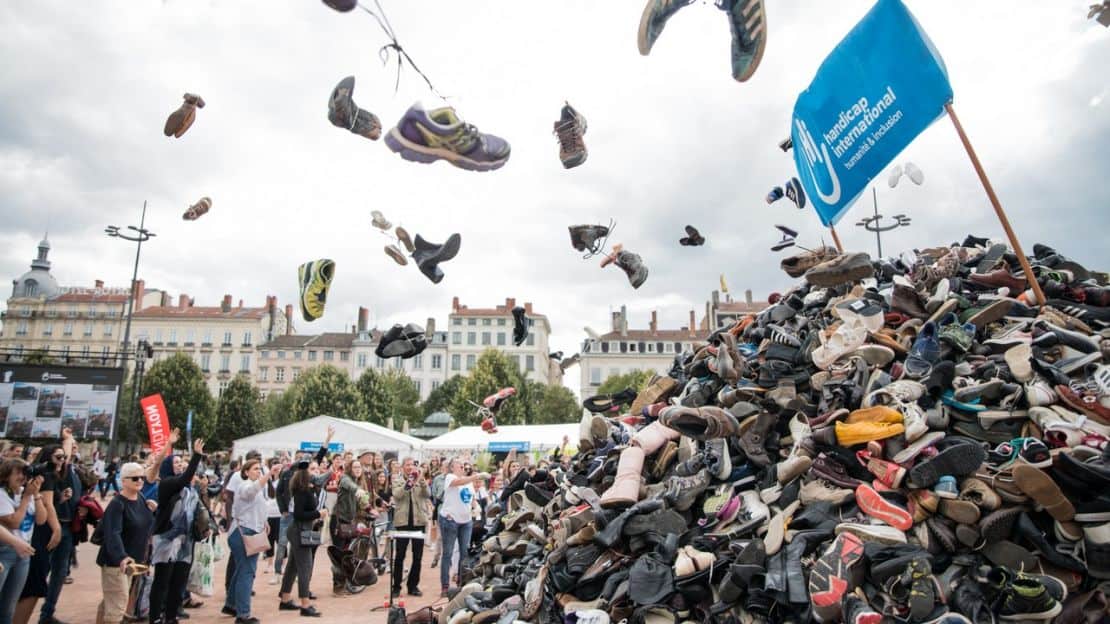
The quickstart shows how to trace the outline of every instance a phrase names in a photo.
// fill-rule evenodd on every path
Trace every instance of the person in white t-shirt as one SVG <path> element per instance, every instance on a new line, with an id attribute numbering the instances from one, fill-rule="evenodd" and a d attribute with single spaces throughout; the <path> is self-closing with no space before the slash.
<path id="1" fill-rule="evenodd" d="M 32 549 L 30 545 L 34 525 L 47 522 L 47 508 L 40 503 L 42 496 L 39 491 L 44 479 L 40 476 L 27 482 L 24 470 L 28 464 L 21 459 L 9 459 L 0 464 L 0 524 L 8 533 L 0 543 L 0 563 L 4 567 L 0 574 L 0 621 L 11 622 L 28 573 Z"/>
<path id="2" fill-rule="evenodd" d="M 443 501 L 439 510 L 440 533 L 442 538 L 440 569 L 441 587 L 444 596 L 448 592 L 451 579 L 452 560 L 455 544 L 459 546 L 459 565 L 456 571 L 457 575 L 461 574 L 461 564 L 469 547 L 472 529 L 471 505 L 475 498 L 474 484 L 489 478 L 488 473 L 478 473 L 466 477 L 463 462 L 456 458 L 449 460 L 444 483 Z"/>

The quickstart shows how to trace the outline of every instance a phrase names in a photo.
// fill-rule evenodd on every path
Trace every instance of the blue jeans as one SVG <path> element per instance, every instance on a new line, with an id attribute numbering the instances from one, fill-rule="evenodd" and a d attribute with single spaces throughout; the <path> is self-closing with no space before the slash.
<path id="1" fill-rule="evenodd" d="M 66 579 L 70 572 L 71 556 L 74 546 L 72 533 L 67 522 L 61 522 L 61 540 L 57 547 L 49 553 L 50 563 L 50 573 L 47 593 L 40 612 L 40 621 L 48 620 L 53 618 L 58 600 Z"/>
<path id="2" fill-rule="evenodd" d="M 288 527 L 293 523 L 293 518 L 291 513 L 286 513 L 281 516 L 279 524 L 279 530 L 277 538 L 277 546 L 275 550 L 274 563 L 274 572 L 279 575 L 282 574 L 282 565 L 288 551 L 288 539 L 287 535 Z"/>
<path id="3" fill-rule="evenodd" d="M 6 546 L 0 546 L 0 564 L 4 565 L 4 569 L 0 574 L 0 624 L 11 624 L 14 611 L 21 594 L 29 569 L 30 559 L 21 559 L 13 548 Z"/>
<path id="4" fill-rule="evenodd" d="M 458 523 L 442 515 L 438 518 L 442 542 L 440 570 L 441 587 L 450 587 L 450 568 L 456 542 L 459 546 L 459 566 L 457 572 L 460 576 L 464 560 L 470 544 L 472 526 L 472 522 Z"/>
<path id="5" fill-rule="evenodd" d="M 224 606 L 235 610 L 239 618 L 248 618 L 251 614 L 251 594 L 256 571 L 259 554 L 247 556 L 240 531 L 247 535 L 256 535 L 256 531 L 241 527 L 229 533 L 228 542 L 230 552 L 235 564 L 233 576 L 231 580 Z"/>

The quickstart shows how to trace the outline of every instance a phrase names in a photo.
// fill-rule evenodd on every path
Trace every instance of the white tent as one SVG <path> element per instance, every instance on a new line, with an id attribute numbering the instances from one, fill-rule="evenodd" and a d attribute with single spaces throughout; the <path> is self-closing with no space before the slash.
<path id="1" fill-rule="evenodd" d="M 409 455 L 418 456 L 424 442 L 416 438 L 375 424 L 326 416 L 313 418 L 243 438 L 234 441 L 233 452 L 234 457 L 241 457 L 251 450 L 260 451 L 265 458 L 279 451 L 317 450 L 324 439 L 329 425 L 335 428 L 332 444 L 334 448 L 345 451 L 362 451 L 393 452 L 405 456 Z"/>
<path id="2" fill-rule="evenodd" d="M 570 447 L 576 447 L 578 442 L 579 423 L 569 424 L 537 425 L 512 425 L 498 426 L 498 432 L 490 435 L 477 426 L 461 427 L 425 442 L 423 448 L 425 453 L 449 451 L 506 452 L 514 447 L 519 451 L 548 451 L 560 448 L 564 435 L 568 438 Z"/>

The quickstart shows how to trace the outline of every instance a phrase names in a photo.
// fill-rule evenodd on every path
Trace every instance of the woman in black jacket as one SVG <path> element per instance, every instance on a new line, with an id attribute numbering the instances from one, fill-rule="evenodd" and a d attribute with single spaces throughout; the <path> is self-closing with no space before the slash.
<path id="1" fill-rule="evenodd" d="M 152 541 L 152 560 L 155 572 L 151 587 L 149 602 L 149 623 L 176 624 L 183 596 L 182 588 L 187 584 L 194 548 L 193 525 L 199 498 L 196 492 L 191 486 L 196 471 L 203 458 L 204 440 L 196 439 L 193 445 L 193 454 L 187 466 L 180 456 L 167 457 L 160 462 L 157 506 Z M 160 456 L 172 451 L 172 442 L 164 447 Z"/>
<path id="2" fill-rule="evenodd" d="M 287 531 L 289 558 L 282 577 L 279 610 L 300 610 L 300 615 L 308 617 L 318 617 L 322 614 L 310 603 L 310 594 L 309 590 L 314 560 L 315 549 L 310 545 L 302 544 L 301 532 L 314 530 L 316 523 L 326 519 L 327 508 L 319 508 L 317 490 L 309 471 L 310 462 L 302 461 L 296 465 L 296 469 L 290 481 L 289 488 L 292 499 L 290 510 L 293 520 Z M 295 577 L 298 585 L 299 608 L 292 600 L 291 593 Z"/>

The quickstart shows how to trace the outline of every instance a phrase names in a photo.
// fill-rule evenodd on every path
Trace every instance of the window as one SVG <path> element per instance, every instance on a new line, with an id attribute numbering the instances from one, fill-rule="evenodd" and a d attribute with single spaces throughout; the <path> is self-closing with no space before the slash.
<path id="1" fill-rule="evenodd" d="M 28 297 L 32 297 L 36 295 L 37 289 L 37 281 L 29 279 L 24 282 L 24 296 Z"/>
<path id="2" fill-rule="evenodd" d="M 612 353 L 616 353 L 620 352 L 618 343 L 614 341 L 615 342 L 609 342 L 609 348 L 608 352 Z"/>
<path id="3" fill-rule="evenodd" d="M 590 383 L 598 386 L 601 382 L 601 368 L 591 368 L 590 373 Z"/>
<path id="4" fill-rule="evenodd" d="M 240 372 L 249 372 L 250 368 L 250 355 L 245 354 L 241 355 Z"/>
<path id="5" fill-rule="evenodd" d="M 462 343 L 462 336 L 461 332 L 452 332 L 452 344 L 461 345 Z"/>
<path id="6" fill-rule="evenodd" d="M 497 337 L 497 346 L 506 346 L 506 334 L 503 332 L 498 332 Z"/>
<path id="7" fill-rule="evenodd" d="M 431 366 L 432 370 L 440 370 L 442 367 L 442 355 L 432 355 L 431 362 Z"/>
<path id="8" fill-rule="evenodd" d="M 212 333 L 211 329 L 206 329 L 203 338 L 203 345 L 212 345 Z"/>
<path id="9" fill-rule="evenodd" d="M 422 388 L 421 380 L 414 380 L 413 383 L 418 394 L 421 392 Z"/>
<path id="10" fill-rule="evenodd" d="M 452 317 L 452 325 L 462 325 L 462 319 L 458 317 L 454 317 L 453 319 Z"/>
<path id="11" fill-rule="evenodd" d="M 285 351 L 283 351 L 279 350 L 278 352 L 277 350 L 277 358 L 280 359 L 285 359 Z"/>
<path id="12" fill-rule="evenodd" d="M 470 326 L 474 326 L 478 323 L 476 318 L 470 318 L 468 319 L 467 320 L 467 324 Z"/>
<path id="13" fill-rule="evenodd" d="M 67 314 L 67 316 L 71 318 L 75 318 L 78 314 L 76 305 L 70 305 Z"/>
<path id="14" fill-rule="evenodd" d="M 491 332 L 482 332 L 481 339 L 481 345 L 491 345 L 492 343 L 491 336 Z"/>
<path id="15" fill-rule="evenodd" d="M 368 360 L 367 354 L 363 353 L 359 353 L 357 357 L 357 364 L 358 368 L 365 368 L 367 364 L 367 358 Z"/>
<path id="16" fill-rule="evenodd" d="M 284 382 L 285 374 L 285 367 L 278 367 L 275 371 L 275 381 L 281 383 L 279 382 Z"/>
<path id="17" fill-rule="evenodd" d="M 111 337 L 113 334 L 113 323 L 105 323 L 104 328 L 103 337 Z"/>
<path id="18" fill-rule="evenodd" d="M 683 349 L 682 348 L 682 344 L 677 342 L 675 343 L 674 344 L 674 352 L 677 353 L 681 353 Z"/>
<path id="19" fill-rule="evenodd" d="M 345 362 L 349 361 L 350 352 L 346 351 L 341 351 L 340 354 L 340 360 L 341 362 Z"/>
<path id="20" fill-rule="evenodd" d="M 263 359 L 268 359 L 271 352 L 267 351 L 260 351 L 260 358 Z"/>
<path id="21" fill-rule="evenodd" d="M 168 340 L 169 344 L 174 345 L 177 343 L 177 329 L 169 329 L 169 338 Z"/>
<path id="22" fill-rule="evenodd" d="M 210 372 L 210 354 L 205 353 L 201 355 L 201 360 L 200 367 L 203 372 Z"/>
<path id="23" fill-rule="evenodd" d="M 185 342 L 188 346 L 195 342 L 195 329 L 187 329 L 185 337 Z"/>
<path id="24" fill-rule="evenodd" d="M 655 353 L 655 344 L 653 343 L 648 343 L 647 346 L 647 352 L 650 353 Z"/>
<path id="25" fill-rule="evenodd" d="M 42 336 L 44 337 L 48 337 L 53 335 L 53 330 L 54 324 L 51 322 L 44 325 Z"/>
<path id="26" fill-rule="evenodd" d="M 475 345 L 477 337 L 475 332 L 467 332 L 467 345 Z"/>
<path id="27" fill-rule="evenodd" d="M 460 370 L 461 358 L 460 354 L 453 354 L 451 357 L 451 370 L 456 371 Z"/>
<path id="28" fill-rule="evenodd" d="M 637 343 L 629 343 L 629 352 L 636 353 L 637 351 Z"/>
<path id="29" fill-rule="evenodd" d="M 26 320 L 20 320 L 18 323 L 16 333 L 17 336 L 26 336 L 28 333 L 28 324 Z"/>
<path id="30" fill-rule="evenodd" d="M 88 359 L 90 354 L 90 349 L 89 345 L 84 345 L 82 348 L 81 354 L 81 358 L 84 359 Z"/>
<path id="31" fill-rule="evenodd" d="M 225 354 L 221 355 L 220 366 L 220 372 L 226 372 L 230 371 L 230 355 Z"/>
<path id="32" fill-rule="evenodd" d="M 526 371 L 535 371 L 535 357 L 532 355 L 526 355 Z"/>
<path id="33" fill-rule="evenodd" d="M 64 345 L 62 351 L 63 357 L 68 358 L 70 354 L 71 347 L 68 345 Z M 22 351 L 22 345 L 19 345 L 17 355 L 21 355 Z"/>
<path id="34" fill-rule="evenodd" d="M 108 346 L 102 346 L 101 357 L 102 364 L 106 362 L 109 356 L 109 351 L 110 351 Z"/>
<path id="35" fill-rule="evenodd" d="M 497 324 L 499 326 L 506 326 L 507 323 L 505 318 L 499 318 Z"/>
<path id="36" fill-rule="evenodd" d="M 468 354 L 466 361 L 466 370 L 468 371 L 474 368 L 476 363 L 476 355 L 472 354 Z"/>
<path id="37" fill-rule="evenodd" d="M 385 359 L 381 357 L 376 357 L 376 361 L 375 364 L 376 368 L 380 369 L 384 368 L 385 363 Z"/>
<path id="38" fill-rule="evenodd" d="M 97 314 L 97 309 L 96 305 L 92 304 L 90 304 L 88 309 L 88 313 L 90 317 L 91 318 L 95 318 Z"/>
<path id="39" fill-rule="evenodd" d="M 482 320 L 482 325 L 485 326 L 490 326 L 492 322 L 492 319 L 486 318 Z"/>
<path id="40" fill-rule="evenodd" d="M 293 352 L 293 359 L 296 360 L 301 360 L 303 352 L 298 350 L 298 351 Z"/>
<path id="41" fill-rule="evenodd" d="M 269 367 L 260 367 L 259 372 L 259 381 L 268 381 L 268 373 Z"/>
<path id="42" fill-rule="evenodd" d="M 413 362 L 412 369 L 415 370 L 423 370 L 423 358 L 422 354 L 418 354 L 413 358 Z"/>
<path id="43" fill-rule="evenodd" d="M 638 345 L 638 350 L 641 354 L 642 353 L 646 352 L 646 346 L 644 342 L 639 342 Z"/>
<path id="44" fill-rule="evenodd" d="M 218 396 L 222 396 L 222 394 L 227 388 L 230 383 L 226 380 L 221 380 L 218 385 Z"/>
<path id="45" fill-rule="evenodd" d="M 329 350 L 325 350 L 323 353 L 323 360 L 326 361 L 333 361 L 334 359 L 334 351 Z"/>
<path id="46" fill-rule="evenodd" d="M 394 368 L 397 370 L 403 370 L 404 359 L 403 361 L 403 359 L 398 357 L 399 358 L 394 358 L 393 363 L 394 361 Z"/>
<path id="47" fill-rule="evenodd" d="M 513 358 L 514 363 L 516 368 L 518 372 L 521 370 L 521 356 L 519 355 L 514 355 Z"/>
<path id="48" fill-rule="evenodd" d="M 524 343 L 528 346 L 534 346 L 535 340 L 534 341 L 534 336 L 535 335 L 530 332 L 527 334 L 526 343 Z"/>
<path id="49" fill-rule="evenodd" d="M 308 352 L 308 361 L 316 361 L 317 359 L 317 351 L 312 350 Z"/>
<path id="50" fill-rule="evenodd" d="M 67 337 L 72 336 L 73 332 L 73 321 L 66 321 L 63 331 L 63 335 Z"/>
<path id="51" fill-rule="evenodd" d="M 250 346 L 252 343 L 252 333 L 251 331 L 244 332 L 242 346 Z"/>
<path id="52" fill-rule="evenodd" d="M 92 336 L 94 328 L 94 324 L 90 322 L 85 324 L 83 335 L 87 337 Z"/>
<path id="53" fill-rule="evenodd" d="M 155 330 L 155 338 L 154 340 L 155 344 L 163 344 L 163 329 L 159 328 Z"/>
<path id="54" fill-rule="evenodd" d="M 434 391 L 442 384 L 437 380 L 433 380 L 431 383 L 431 390 Z"/>
<path id="55" fill-rule="evenodd" d="M 607 342 L 603 342 L 605 343 L 600 343 L 601 351 L 603 353 L 608 353 L 610 349 L 609 343 Z"/>
<path id="56" fill-rule="evenodd" d="M 299 367 L 294 367 L 292 370 L 292 380 L 295 381 L 300 377 L 302 369 Z"/>
<path id="57" fill-rule="evenodd" d="M 232 343 L 232 331 L 225 331 L 223 337 L 223 346 L 230 346 Z"/>
<path id="58" fill-rule="evenodd" d="M 625 353 L 628 352 L 628 343 L 621 341 L 619 344 L 621 353 Z"/>

